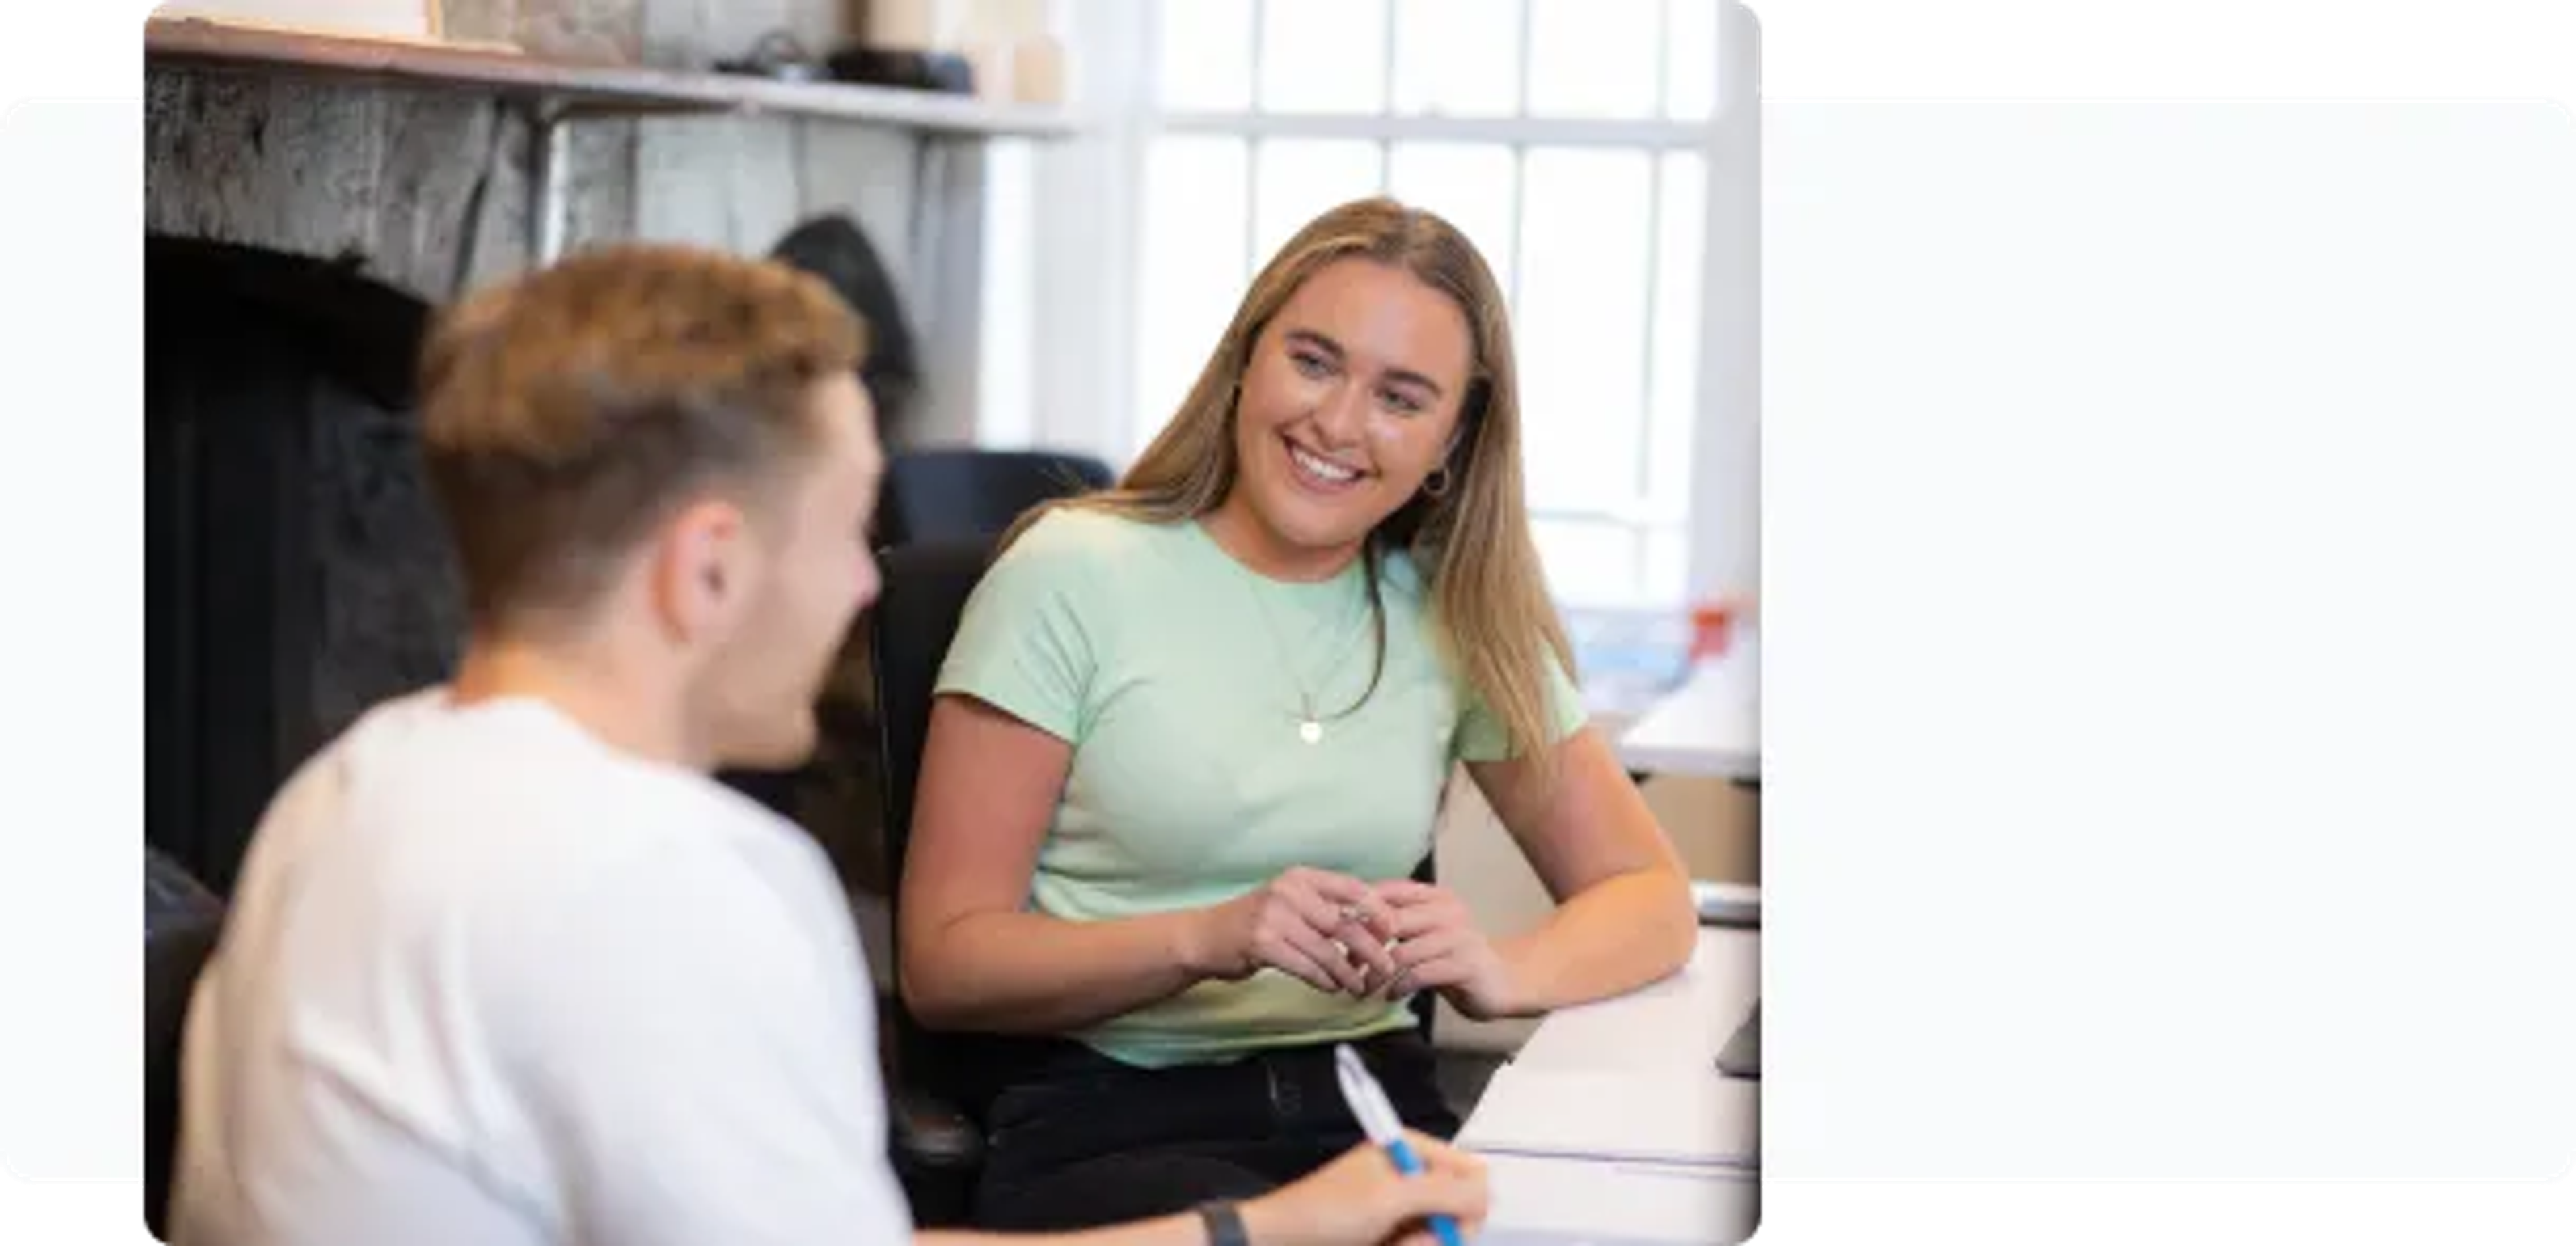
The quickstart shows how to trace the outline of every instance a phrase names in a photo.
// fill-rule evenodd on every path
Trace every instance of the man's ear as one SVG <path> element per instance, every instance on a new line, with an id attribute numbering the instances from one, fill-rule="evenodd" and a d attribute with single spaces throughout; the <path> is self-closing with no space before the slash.
<path id="1" fill-rule="evenodd" d="M 718 498 L 705 498 L 689 503 L 664 522 L 655 545 L 651 570 L 652 594 L 666 629 L 679 641 L 700 641 L 731 631 L 751 596 L 759 561 L 750 523 L 737 504 Z"/>

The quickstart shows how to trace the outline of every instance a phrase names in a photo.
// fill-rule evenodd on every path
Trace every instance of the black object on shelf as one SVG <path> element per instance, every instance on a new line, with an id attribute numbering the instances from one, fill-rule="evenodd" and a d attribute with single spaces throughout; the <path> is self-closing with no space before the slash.
<path id="1" fill-rule="evenodd" d="M 973 68 L 963 56 L 952 53 L 854 47 L 833 51 L 826 60 L 833 78 L 840 81 L 966 95 L 974 94 Z"/>
<path id="2" fill-rule="evenodd" d="M 959 54 L 912 50 L 844 47 L 818 59 L 787 30 L 774 30 L 766 34 L 741 57 L 717 61 L 713 68 L 722 73 L 800 82 L 833 81 L 972 96 L 975 88 L 971 64 Z"/>

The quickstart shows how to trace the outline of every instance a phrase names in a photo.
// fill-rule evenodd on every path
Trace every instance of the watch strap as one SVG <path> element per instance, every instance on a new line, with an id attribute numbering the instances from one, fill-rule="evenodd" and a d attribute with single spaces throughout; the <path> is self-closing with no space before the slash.
<path id="1" fill-rule="evenodd" d="M 1247 1228 L 1237 1205 L 1231 1200 L 1213 1200 L 1199 1205 L 1196 1209 L 1207 1229 L 1209 1246 L 1252 1246 Z"/>

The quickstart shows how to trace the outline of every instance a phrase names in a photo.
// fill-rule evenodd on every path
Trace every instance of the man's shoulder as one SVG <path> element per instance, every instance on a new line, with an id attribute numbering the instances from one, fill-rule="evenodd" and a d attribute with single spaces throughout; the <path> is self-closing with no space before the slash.
<path id="1" fill-rule="evenodd" d="M 736 902 L 783 904 L 800 911 L 815 905 L 831 870 L 818 845 L 791 820 L 711 778 L 662 767 L 615 762 L 515 800 L 504 793 L 490 811 L 497 817 L 518 823 L 518 835 L 545 841 L 547 849 L 527 854 L 519 868 L 522 903 L 550 904 L 572 901 L 577 893 L 613 903 L 618 889 L 638 887 L 645 878 L 661 878 L 717 907 Z"/>
<path id="2" fill-rule="evenodd" d="M 704 775 L 632 759 L 525 703 L 486 716 L 423 700 L 379 708 L 314 757 L 297 798 L 261 826 L 260 864 L 245 871 L 233 921 L 191 1024 L 191 1060 L 220 1074 L 190 1083 L 200 1122 L 240 1108 L 259 1069 L 290 1068 L 285 1080 L 260 1083 L 263 1132 L 242 1164 L 319 1145 L 324 1111 L 360 1095 L 366 1120 L 392 1122 L 402 1138 L 429 1141 L 439 1157 L 472 1156 L 475 1189 L 550 1190 L 569 1133 L 536 1128 L 596 1112 L 624 1170 L 650 1179 L 657 1166 L 622 1164 L 630 1156 L 686 1150 L 692 1181 L 671 1195 L 713 1224 L 758 1180 L 717 1167 L 729 1158 L 793 1155 L 806 1219 L 899 1224 L 902 1204 L 882 1173 L 881 1114 L 869 1064 L 846 1057 L 871 1048 L 874 1019 L 864 960 L 837 882 L 814 840 L 778 814 Z M 304 1165 L 302 1193 L 321 1206 L 348 1186 L 328 1166 Z M 218 1150 L 191 1159 L 205 1172 L 250 1134 L 227 1123 Z M 760 1112 L 724 1111 L 764 1094 Z"/>
<path id="3" fill-rule="evenodd" d="M 431 696 L 413 695 L 373 708 L 303 768 L 281 794 L 260 837 L 285 858 L 331 859 L 331 871 L 354 885 L 382 885 L 481 914 L 561 905 L 646 873 L 696 879 L 711 897 L 744 885 L 812 890 L 812 874 L 830 870 L 812 839 L 780 814 L 703 774 L 629 757 L 595 740 L 547 707 L 525 702 L 459 710 Z"/>

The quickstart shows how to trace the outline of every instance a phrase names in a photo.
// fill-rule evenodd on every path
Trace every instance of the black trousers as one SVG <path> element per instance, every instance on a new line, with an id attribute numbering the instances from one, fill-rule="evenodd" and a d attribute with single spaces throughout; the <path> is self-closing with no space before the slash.
<path id="1" fill-rule="evenodd" d="M 977 1194 L 976 1221 L 988 1228 L 1021 1231 L 1082 1229 L 1184 1211 L 1210 1198 L 1245 1199 L 1284 1185 L 1336 1158 L 1364 1138 L 1340 1091 L 1331 1045 L 1278 1049 L 1226 1064 L 1153 1070 L 1124 1065 L 1076 1043 L 1053 1043 L 992 1098 L 986 1115 L 988 1150 Z M 1408 1126 L 1441 1139 L 1453 1137 L 1461 1124 L 1439 1093 L 1432 1050 L 1420 1032 L 1406 1029 L 1353 1043 Z"/>

